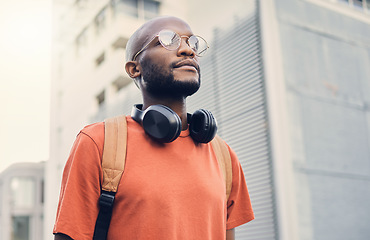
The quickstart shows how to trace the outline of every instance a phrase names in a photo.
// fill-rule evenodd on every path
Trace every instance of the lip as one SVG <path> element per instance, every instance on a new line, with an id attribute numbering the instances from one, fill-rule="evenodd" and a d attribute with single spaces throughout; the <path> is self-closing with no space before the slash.
<path id="1" fill-rule="evenodd" d="M 180 62 L 175 65 L 174 68 L 181 68 L 185 70 L 194 70 L 192 71 L 197 70 L 195 71 L 199 72 L 199 68 L 198 63 L 197 65 L 194 61 L 190 60 L 184 60 Z"/>
<path id="2" fill-rule="evenodd" d="M 197 71 L 196 67 L 189 65 L 183 65 L 175 68 L 189 71 L 193 71 L 197 72 Z"/>

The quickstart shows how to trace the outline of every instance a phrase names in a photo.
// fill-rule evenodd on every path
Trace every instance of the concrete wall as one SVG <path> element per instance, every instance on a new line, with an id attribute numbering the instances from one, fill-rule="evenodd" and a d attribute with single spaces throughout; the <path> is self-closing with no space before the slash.
<path id="1" fill-rule="evenodd" d="M 368 224 L 370 220 L 370 108 L 370 16 L 335 2 L 322 5 L 321 1 L 291 0 L 280 0 L 275 2 L 281 46 L 283 68 L 290 129 L 290 140 L 295 186 L 299 232 L 299 239 L 370 239 L 370 230 Z"/>

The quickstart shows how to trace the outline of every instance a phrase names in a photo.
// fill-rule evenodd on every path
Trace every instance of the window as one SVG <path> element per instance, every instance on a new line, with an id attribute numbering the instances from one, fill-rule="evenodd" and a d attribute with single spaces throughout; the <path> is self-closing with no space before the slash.
<path id="1" fill-rule="evenodd" d="M 123 14 L 128 15 L 134 17 L 138 17 L 138 1 L 140 0 L 111 0 L 111 5 L 113 9 L 114 14 L 121 13 L 125 13 Z"/>
<path id="2" fill-rule="evenodd" d="M 360 7 L 361 8 L 363 4 L 363 1 L 365 4 L 365 1 L 359 0 L 353 0 L 353 5 L 356 7 Z"/>
<path id="3" fill-rule="evenodd" d="M 336 0 L 337 2 L 347 4 L 351 7 L 355 9 L 362 10 L 369 13 L 370 11 L 370 0 Z"/>
<path id="4" fill-rule="evenodd" d="M 158 1 L 148 0 L 144 0 L 144 16 L 146 19 L 150 19 L 157 16 L 159 11 L 159 3 Z"/>
<path id="5" fill-rule="evenodd" d="M 132 80 L 126 77 L 120 76 L 116 78 L 117 79 L 113 81 L 112 84 L 115 88 L 115 89 L 117 92 L 121 90 L 124 87 L 128 85 L 131 81 Z"/>
<path id="6" fill-rule="evenodd" d="M 105 58 L 105 53 L 104 52 L 95 60 L 96 66 L 98 66 L 102 63 L 104 62 Z"/>
<path id="7" fill-rule="evenodd" d="M 129 16 L 135 17 L 138 18 L 149 19 L 158 16 L 159 12 L 160 2 L 155 0 L 111 0 L 111 5 L 113 9 L 114 14 L 121 13 L 123 13 Z"/>
<path id="8" fill-rule="evenodd" d="M 36 184 L 34 179 L 30 177 L 15 177 L 11 179 L 11 194 L 13 207 L 17 209 L 22 208 L 34 208 L 35 204 L 36 196 Z"/>
<path id="9" fill-rule="evenodd" d="M 2 209 L 3 203 L 3 201 L 2 203 L 4 197 L 0 197 L 0 233 L 1 231 L 1 219 L 2 213 L 3 207 Z M 0 179 L 0 194 L 4 194 L 3 189 L 3 185 L 1 184 L 3 184 L 1 180 L 3 179 Z"/>
<path id="10" fill-rule="evenodd" d="M 31 239 L 30 234 L 30 216 L 13 216 L 12 219 L 12 229 L 11 240 L 27 240 Z"/>
<path id="11" fill-rule="evenodd" d="M 120 36 L 113 42 L 112 47 L 115 49 L 121 49 L 119 48 L 125 49 L 126 47 L 127 41 L 128 43 L 128 38 L 125 38 Z"/>
<path id="12" fill-rule="evenodd" d="M 366 6 L 366 10 L 369 14 L 370 10 L 370 0 L 366 0 L 367 1 L 364 1 Z"/>
<path id="13" fill-rule="evenodd" d="M 95 22 L 96 33 L 98 34 L 102 32 L 105 27 L 106 21 L 106 8 L 103 8 L 97 15 L 95 18 L 94 22 Z"/>
<path id="14" fill-rule="evenodd" d="M 97 95 L 96 100 L 97 98 L 97 102 L 99 106 L 100 107 L 104 107 L 105 103 L 105 92 L 104 90 L 99 94 Z"/>
<path id="15" fill-rule="evenodd" d="M 122 3 L 124 12 L 128 15 L 135 17 L 138 17 L 138 0 L 121 0 L 120 2 Z"/>
<path id="16" fill-rule="evenodd" d="M 41 184 L 40 190 L 41 188 L 40 195 L 40 200 L 42 204 L 44 203 L 45 189 L 45 184 L 43 179 L 40 184 Z"/>
<path id="17" fill-rule="evenodd" d="M 88 4 L 88 0 L 76 0 L 75 3 L 76 6 L 80 9 L 86 8 Z"/>
<path id="18" fill-rule="evenodd" d="M 86 50 L 87 44 L 87 28 L 84 28 L 76 38 L 75 42 L 76 48 L 76 53 L 78 54 L 82 53 L 85 48 Z"/>

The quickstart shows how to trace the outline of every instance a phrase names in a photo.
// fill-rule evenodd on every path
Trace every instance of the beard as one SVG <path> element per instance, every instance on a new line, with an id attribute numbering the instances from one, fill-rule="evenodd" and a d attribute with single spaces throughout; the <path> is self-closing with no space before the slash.
<path id="1" fill-rule="evenodd" d="M 200 72 L 198 68 L 198 76 L 199 76 L 197 81 L 189 80 L 178 80 L 174 78 L 173 67 L 176 63 L 171 64 L 167 69 L 153 63 L 149 60 L 144 59 L 141 61 L 142 69 L 142 80 L 147 92 L 153 96 L 158 97 L 181 98 L 190 96 L 197 92 L 200 87 Z"/>

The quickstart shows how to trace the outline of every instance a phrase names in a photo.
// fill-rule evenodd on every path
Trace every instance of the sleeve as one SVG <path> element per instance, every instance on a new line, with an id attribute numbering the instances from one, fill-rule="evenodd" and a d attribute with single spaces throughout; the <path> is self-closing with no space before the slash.
<path id="1" fill-rule="evenodd" d="M 232 169 L 232 186 L 230 195 L 227 204 L 227 220 L 226 227 L 228 230 L 234 228 L 238 226 L 246 223 L 254 219 L 254 214 L 252 209 L 251 202 L 248 191 L 243 171 L 239 161 L 234 151 L 229 147 L 230 157 L 231 155 Z"/>
<path id="2" fill-rule="evenodd" d="M 102 177 L 101 162 L 101 155 L 97 146 L 93 139 L 81 131 L 75 141 L 64 169 L 58 206 L 56 220 L 53 231 L 54 234 L 58 233 L 62 233 L 67 235 L 74 239 L 83 240 L 91 240 L 93 236 L 95 224 L 98 213 L 98 199 L 100 195 L 100 185 Z"/>

